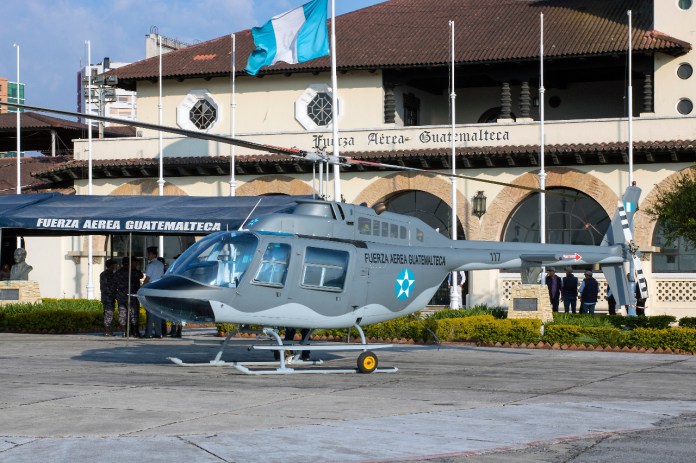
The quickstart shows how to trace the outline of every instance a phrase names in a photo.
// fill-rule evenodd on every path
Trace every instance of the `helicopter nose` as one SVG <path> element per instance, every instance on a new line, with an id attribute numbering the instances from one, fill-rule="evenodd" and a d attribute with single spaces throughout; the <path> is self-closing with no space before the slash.
<path id="1" fill-rule="evenodd" d="M 216 321 L 210 304 L 211 292 L 217 292 L 217 289 L 180 276 L 171 275 L 141 287 L 137 294 L 140 303 L 150 312 L 164 319 L 188 323 L 208 323 Z"/>

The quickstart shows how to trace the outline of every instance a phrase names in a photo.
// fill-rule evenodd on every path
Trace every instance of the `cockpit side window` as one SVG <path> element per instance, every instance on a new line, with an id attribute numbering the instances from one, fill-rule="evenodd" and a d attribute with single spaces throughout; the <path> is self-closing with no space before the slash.
<path id="1" fill-rule="evenodd" d="M 259 241 L 253 234 L 242 232 L 223 232 L 210 235 L 196 243 L 177 259 L 176 264 L 169 273 L 183 276 L 208 285 L 227 287 L 236 287 L 244 275 L 252 259 Z"/>
<path id="2" fill-rule="evenodd" d="M 302 286 L 325 290 L 340 291 L 344 288 L 349 259 L 349 253 L 344 251 L 311 247 L 307 247 L 304 264 L 302 282 Z"/>
<path id="3" fill-rule="evenodd" d="M 267 247 L 258 270 L 254 279 L 254 283 L 283 287 L 285 283 L 290 256 L 290 245 L 283 243 L 270 243 Z"/>

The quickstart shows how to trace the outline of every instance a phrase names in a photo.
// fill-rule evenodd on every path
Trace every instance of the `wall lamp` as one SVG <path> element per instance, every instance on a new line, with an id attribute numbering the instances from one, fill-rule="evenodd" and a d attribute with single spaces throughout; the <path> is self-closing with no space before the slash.
<path id="1" fill-rule="evenodd" d="M 478 191 L 476 195 L 473 198 L 473 215 L 477 216 L 480 219 L 486 212 L 486 197 L 483 191 Z"/>

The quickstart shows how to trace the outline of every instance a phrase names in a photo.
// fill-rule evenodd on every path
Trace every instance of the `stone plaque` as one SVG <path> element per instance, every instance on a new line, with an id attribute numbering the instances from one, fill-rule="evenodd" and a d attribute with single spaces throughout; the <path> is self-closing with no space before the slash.
<path id="1" fill-rule="evenodd" d="M 18 288 L 16 289 L 0 289 L 0 300 L 5 301 L 18 301 L 19 299 L 19 290 Z"/>
<path id="2" fill-rule="evenodd" d="M 538 311 L 538 298 L 514 298 L 513 301 L 513 310 L 518 311 Z"/>
<path id="3" fill-rule="evenodd" d="M 511 287 L 511 298 L 512 302 L 511 307 L 508 311 L 508 318 L 536 318 L 545 322 L 553 319 L 553 315 L 547 287 L 545 285 L 531 284 L 520 284 Z"/>

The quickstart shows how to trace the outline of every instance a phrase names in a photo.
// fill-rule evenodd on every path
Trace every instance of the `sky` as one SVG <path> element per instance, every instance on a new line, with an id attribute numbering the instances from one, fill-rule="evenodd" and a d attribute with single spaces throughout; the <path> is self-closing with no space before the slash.
<path id="1" fill-rule="evenodd" d="M 81 64 L 87 65 L 86 40 L 90 41 L 92 63 L 98 63 L 108 56 L 112 62 L 133 62 L 145 59 L 145 39 L 154 25 L 161 35 L 188 43 L 202 42 L 260 25 L 276 15 L 302 5 L 306 0 L 19 0 L 2 0 L 2 26 L 0 30 L 0 76 L 16 82 L 17 72 L 17 49 L 13 44 L 19 44 L 19 63 L 20 81 L 26 84 L 26 104 L 70 111 L 77 111 L 77 74 Z M 385 0 L 335 0 L 336 14 L 341 15 Z"/>

